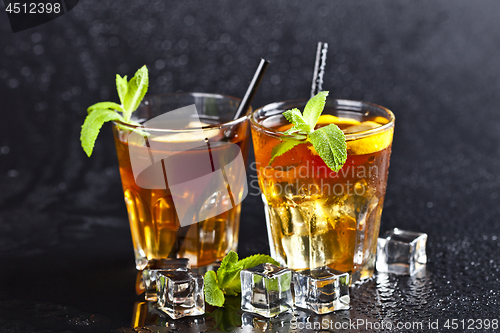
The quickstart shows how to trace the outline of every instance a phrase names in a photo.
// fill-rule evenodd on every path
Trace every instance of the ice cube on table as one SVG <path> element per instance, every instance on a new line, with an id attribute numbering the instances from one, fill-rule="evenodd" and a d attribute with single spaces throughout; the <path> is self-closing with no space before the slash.
<path id="1" fill-rule="evenodd" d="M 402 230 L 397 228 L 388 231 L 378 238 L 376 266 L 377 271 L 382 272 L 393 273 L 403 275 L 413 275 L 423 268 L 427 262 L 426 249 L 427 234 L 423 233 Z"/>
<path id="2" fill-rule="evenodd" d="M 347 273 L 331 269 L 326 266 L 317 268 L 293 273 L 293 282 L 295 297 L 295 306 L 313 311 L 317 314 L 324 314 L 339 310 L 349 309 L 350 298 L 349 293 L 349 274 Z"/>
<path id="3" fill-rule="evenodd" d="M 255 313 L 265 317 L 270 318 L 293 308 L 293 303 L 291 286 L 292 274 L 290 270 L 267 263 L 248 269 L 242 270 L 240 274 L 241 280 L 241 306 L 242 310 Z"/>
<path id="4" fill-rule="evenodd" d="M 178 319 L 187 316 L 192 316 L 203 315 L 205 312 L 205 306 L 203 286 L 203 277 L 192 272 L 186 269 L 170 270 L 158 271 L 156 279 L 157 297 L 157 309 L 167 314 L 173 319 Z"/>
<path id="5" fill-rule="evenodd" d="M 189 260 L 186 258 L 179 258 L 177 259 L 156 259 L 150 260 L 145 268 L 142 273 L 142 279 L 144 284 L 145 292 L 145 299 L 148 301 L 157 301 L 156 284 L 157 272 L 164 270 L 169 270 L 182 269 L 187 270 L 189 267 Z"/>

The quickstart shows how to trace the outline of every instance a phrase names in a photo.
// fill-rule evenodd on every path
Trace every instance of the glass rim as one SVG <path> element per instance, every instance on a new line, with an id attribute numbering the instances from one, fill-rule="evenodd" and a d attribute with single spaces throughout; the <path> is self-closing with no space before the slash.
<path id="1" fill-rule="evenodd" d="M 384 132 L 395 126 L 395 115 L 390 109 L 370 102 L 352 100 L 342 99 L 327 99 L 327 101 L 340 102 L 345 103 L 340 106 L 359 106 L 368 105 L 385 111 L 389 117 L 389 122 L 378 127 L 366 130 L 345 134 L 346 141 L 350 141 L 361 138 L 366 137 Z M 279 138 L 284 137 L 298 139 L 293 133 L 288 135 L 265 126 L 256 121 L 255 118 L 258 112 L 266 108 L 271 109 L 277 109 L 278 106 L 287 103 L 307 103 L 308 99 L 296 99 L 294 100 L 289 100 L 271 103 L 258 108 L 250 113 L 250 122 L 252 126 L 273 137 Z M 280 113 L 275 113 L 280 114 L 286 110 L 284 110 Z"/>
<path id="2" fill-rule="evenodd" d="M 195 92 L 176 92 L 174 93 L 164 93 L 145 96 L 139 107 L 148 102 L 147 99 L 151 99 L 157 97 L 191 96 L 196 97 L 215 97 L 221 99 L 232 100 L 236 102 L 241 102 L 241 99 L 233 96 L 215 93 Z M 132 131 L 140 127 L 142 131 L 151 132 L 175 133 L 186 132 L 193 132 L 200 131 L 200 128 L 184 129 L 165 129 L 144 127 L 123 122 L 119 120 L 112 121 L 115 126 L 125 127 L 130 129 Z M 201 129 L 218 129 L 229 128 L 247 120 L 253 112 L 252 107 L 249 106 L 250 111 L 237 119 L 233 119 L 221 124 L 202 126 Z"/>

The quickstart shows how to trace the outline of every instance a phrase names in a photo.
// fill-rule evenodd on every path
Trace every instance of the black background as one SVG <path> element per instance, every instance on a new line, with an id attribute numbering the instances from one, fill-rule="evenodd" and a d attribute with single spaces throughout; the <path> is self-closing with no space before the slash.
<path id="1" fill-rule="evenodd" d="M 353 290 L 351 319 L 362 313 L 377 320 L 426 320 L 440 318 L 499 318 L 500 222 L 499 192 L 500 92 L 500 3 L 496 1 L 191 1 L 110 1 L 82 0 L 72 11 L 52 21 L 26 31 L 12 33 L 4 6 L 0 6 L 0 332 L 107 331 L 129 326 L 135 299 L 135 270 L 127 218 L 110 126 L 104 126 L 91 159 L 86 157 L 78 141 L 87 106 L 102 100 L 118 101 L 114 83 L 115 73 L 131 75 L 145 63 L 151 72 L 149 94 L 180 91 L 204 91 L 242 97 L 261 56 L 272 62 L 252 106 L 256 107 L 279 100 L 308 97 L 317 41 L 330 43 L 324 87 L 334 97 L 374 102 L 394 110 L 397 120 L 381 232 L 393 227 L 429 233 L 427 270 L 417 278 L 378 278 Z M 261 198 L 249 195 L 243 205 L 239 251 L 241 256 L 269 252 Z M 249 169 L 250 180 L 257 175 Z"/>

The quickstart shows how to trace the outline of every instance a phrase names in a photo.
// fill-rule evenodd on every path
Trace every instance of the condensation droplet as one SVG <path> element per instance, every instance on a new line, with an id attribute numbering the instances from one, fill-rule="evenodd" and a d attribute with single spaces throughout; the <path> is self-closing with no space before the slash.
<path id="1" fill-rule="evenodd" d="M 42 35 L 39 33 L 33 33 L 31 36 L 31 38 L 32 42 L 37 43 L 39 43 L 42 39 Z"/>
<path id="2" fill-rule="evenodd" d="M 189 15 L 187 15 L 184 19 L 184 21 L 185 25 L 190 26 L 192 26 L 194 24 L 195 20 L 193 16 Z"/>
<path id="3" fill-rule="evenodd" d="M 118 46 L 120 41 L 119 40 L 117 37 L 114 36 L 109 39 L 109 46 L 114 47 Z"/>
<path id="4" fill-rule="evenodd" d="M 37 55 L 41 55 L 44 51 L 44 49 L 42 45 L 36 45 L 33 49 L 34 54 Z"/>
<path id="5" fill-rule="evenodd" d="M 159 70 L 163 69 L 165 66 L 165 61 L 162 59 L 158 59 L 155 63 L 155 67 Z"/>
<path id="6" fill-rule="evenodd" d="M 29 76 L 31 73 L 32 72 L 30 68 L 26 66 L 24 66 L 21 70 L 21 74 L 24 76 Z"/>
<path id="7" fill-rule="evenodd" d="M 9 87 L 13 89 L 17 88 L 19 84 L 19 81 L 16 79 L 10 79 L 8 83 Z"/>
<path id="8" fill-rule="evenodd" d="M 15 170 L 16 169 L 12 169 L 8 171 L 7 170 L 7 175 L 12 178 L 14 178 L 18 176 L 19 175 L 19 171 Z"/>

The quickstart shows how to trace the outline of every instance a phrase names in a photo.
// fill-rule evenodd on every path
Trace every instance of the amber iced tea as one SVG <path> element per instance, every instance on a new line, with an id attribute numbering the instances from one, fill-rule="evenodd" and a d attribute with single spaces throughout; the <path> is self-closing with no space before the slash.
<path id="1" fill-rule="evenodd" d="M 329 169 L 310 143 L 301 144 L 277 158 L 269 165 L 272 149 L 284 140 L 283 132 L 292 126 L 281 114 L 285 110 L 297 107 L 302 110 L 305 102 L 287 102 L 271 104 L 254 112 L 251 119 L 257 171 L 265 207 L 272 256 L 285 266 L 297 270 L 325 266 L 352 273 L 353 281 L 371 276 L 373 272 L 376 246 L 386 186 L 394 123 L 394 117 L 389 110 L 367 103 L 337 100 L 329 100 L 316 127 L 336 123 L 346 134 L 348 154 L 346 164 L 336 173 Z"/>
<path id="2" fill-rule="evenodd" d="M 171 135 L 168 140 L 162 140 L 162 133 L 155 133 L 148 136 L 149 143 L 156 141 L 153 149 L 149 148 L 147 142 L 128 142 L 131 128 L 114 123 L 115 140 L 123 188 L 124 197 L 128 212 L 137 268 L 142 270 L 150 260 L 169 258 L 189 258 L 192 267 L 204 267 L 222 259 L 231 250 L 237 249 L 241 204 L 236 205 L 227 211 L 197 223 L 183 227 L 180 226 L 178 213 L 175 208 L 173 194 L 167 182 L 165 188 L 151 189 L 140 187 L 142 175 L 147 176 L 150 169 L 146 169 L 135 179 L 130 157 L 131 145 L 135 153 L 147 157 L 158 153 L 169 161 L 168 156 L 176 154 L 183 164 L 198 160 L 197 155 L 205 153 L 203 149 L 184 150 L 183 145 L 191 139 L 189 131 Z M 151 98 L 146 106 L 141 105 L 139 117 L 151 118 L 156 113 L 188 104 L 197 104 L 198 111 L 205 111 L 209 114 L 200 114 L 200 123 L 194 125 L 209 128 L 206 142 L 210 148 L 211 154 L 226 155 L 233 151 L 236 144 L 245 160 L 248 149 L 248 124 L 244 119 L 233 124 L 229 127 L 216 125 L 225 123 L 217 114 L 231 114 L 235 110 L 238 101 L 219 95 L 195 94 L 188 96 L 180 95 L 174 96 L 160 96 Z M 221 193 L 206 193 L 209 202 L 228 201 L 232 198 L 221 197 Z M 226 168 L 227 177 L 243 172 Z M 230 127 L 232 136 L 229 140 L 223 133 Z M 199 186 L 201 192 L 210 190 L 209 186 Z"/>

